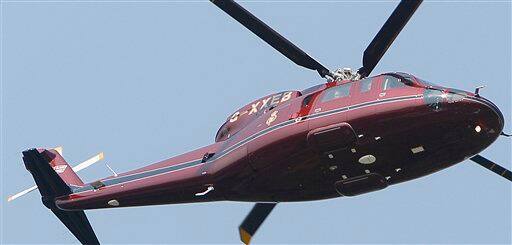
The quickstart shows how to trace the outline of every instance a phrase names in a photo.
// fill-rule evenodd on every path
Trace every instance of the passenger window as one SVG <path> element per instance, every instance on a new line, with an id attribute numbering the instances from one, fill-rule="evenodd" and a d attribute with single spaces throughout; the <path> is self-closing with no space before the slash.
<path id="1" fill-rule="evenodd" d="M 365 93 L 371 90 L 372 83 L 372 79 L 370 78 L 366 78 L 368 79 L 364 79 L 359 81 L 360 83 L 360 93 Z"/>
<path id="2" fill-rule="evenodd" d="M 326 90 L 325 90 L 324 94 L 322 98 L 322 102 L 325 102 L 333 100 L 339 98 L 345 97 L 349 95 L 352 83 L 347 83 L 334 87 L 330 88 Z"/>
<path id="3" fill-rule="evenodd" d="M 401 79 L 391 76 L 384 76 L 383 84 L 382 87 L 383 91 L 390 89 L 395 88 L 405 87 L 406 85 L 405 84 L 401 82 Z"/>
<path id="4" fill-rule="evenodd" d="M 309 106 L 313 96 L 313 94 L 309 95 L 305 98 L 304 99 L 302 103 L 302 107 L 306 107 Z"/>

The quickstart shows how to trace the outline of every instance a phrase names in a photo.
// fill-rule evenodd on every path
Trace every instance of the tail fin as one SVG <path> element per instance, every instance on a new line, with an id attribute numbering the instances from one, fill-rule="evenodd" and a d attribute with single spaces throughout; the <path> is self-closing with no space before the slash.
<path id="1" fill-rule="evenodd" d="M 72 168 L 64 159 L 58 151 L 53 149 L 48 150 L 43 150 L 42 154 L 46 156 L 49 161 L 49 164 L 58 175 L 68 186 L 73 187 L 77 187 L 85 185 L 83 182 Z"/>
<path id="2" fill-rule="evenodd" d="M 76 173 L 84 169 L 101 160 L 104 158 L 104 154 L 105 153 L 101 152 L 100 153 L 88 159 L 73 167 L 72 170 Z M 8 197 L 6 201 L 10 202 L 33 191 L 37 189 L 37 185 L 35 185 L 15 194 Z M 62 159 L 62 147 L 56 147 L 58 148 L 53 148 L 60 156 Z M 56 170 L 63 167 L 58 167 Z"/>
<path id="3" fill-rule="evenodd" d="M 30 149 L 23 152 L 23 160 L 27 169 L 32 174 L 35 181 L 41 194 L 43 204 L 53 212 L 81 243 L 86 244 L 99 244 L 98 240 L 84 212 L 85 211 L 67 211 L 61 210 L 56 206 L 54 201 L 56 197 L 72 194 L 70 185 L 75 185 L 79 186 L 84 184 L 56 150 L 46 150 Z"/>

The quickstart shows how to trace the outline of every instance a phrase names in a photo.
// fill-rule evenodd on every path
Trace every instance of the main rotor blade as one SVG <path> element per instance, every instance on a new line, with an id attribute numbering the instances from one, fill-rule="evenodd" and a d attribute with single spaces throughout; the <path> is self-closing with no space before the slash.
<path id="1" fill-rule="evenodd" d="M 477 155 L 469 159 L 471 160 L 486 168 L 499 175 L 509 180 L 510 181 L 512 181 L 512 172 L 497 164 L 479 155 Z"/>
<path id="2" fill-rule="evenodd" d="M 422 0 L 402 0 L 399 5 L 398 5 L 369 45 L 364 52 L 363 59 L 363 66 L 357 71 L 363 77 L 367 77 L 373 70 L 384 54 L 417 9 L 422 2 Z"/>
<path id="3" fill-rule="evenodd" d="M 234 1 L 230 0 L 209 0 L 213 3 L 263 40 L 277 50 L 295 63 L 308 69 L 315 70 L 323 77 L 330 74 L 329 70 L 281 35 Z"/>
<path id="4" fill-rule="evenodd" d="M 273 209 L 278 203 L 256 203 L 250 212 L 239 227 L 239 230 L 241 241 L 246 244 L 249 244 L 252 237 Z"/>

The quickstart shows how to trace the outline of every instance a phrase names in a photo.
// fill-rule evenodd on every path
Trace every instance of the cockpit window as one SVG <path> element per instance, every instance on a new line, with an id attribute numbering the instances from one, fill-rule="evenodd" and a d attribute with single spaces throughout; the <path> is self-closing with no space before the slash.
<path id="1" fill-rule="evenodd" d="M 417 79 L 416 78 L 409 74 L 401 72 L 398 72 L 395 74 L 402 78 L 402 82 L 406 84 L 407 85 L 412 85 L 416 82 L 413 82 Z"/>
<path id="2" fill-rule="evenodd" d="M 387 75 L 383 77 L 383 81 L 382 86 L 383 91 L 390 89 L 403 87 L 407 86 L 400 80 L 402 79 L 392 76 Z"/>
<path id="3" fill-rule="evenodd" d="M 372 82 L 372 78 L 367 78 L 359 81 L 360 85 L 360 93 L 365 93 L 371 90 Z"/>
<path id="4" fill-rule="evenodd" d="M 324 91 L 324 94 L 321 101 L 324 102 L 330 101 L 339 98 L 346 97 L 348 96 L 350 92 L 350 88 L 352 84 L 353 83 L 347 83 L 345 84 L 339 85 L 328 89 Z"/>
<path id="5" fill-rule="evenodd" d="M 424 80 L 416 77 L 417 80 L 422 84 L 428 87 L 437 87 L 439 86 L 435 84 Z"/>

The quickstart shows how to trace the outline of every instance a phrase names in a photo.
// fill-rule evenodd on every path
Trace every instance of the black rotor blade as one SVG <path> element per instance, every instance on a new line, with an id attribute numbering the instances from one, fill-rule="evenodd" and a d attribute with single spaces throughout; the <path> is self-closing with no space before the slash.
<path id="1" fill-rule="evenodd" d="M 512 172 L 497 164 L 479 155 L 477 155 L 469 159 L 471 160 L 486 168 L 499 175 L 509 180 L 510 181 L 512 181 Z"/>
<path id="2" fill-rule="evenodd" d="M 252 237 L 273 209 L 278 203 L 256 203 L 250 212 L 239 227 L 239 231 L 241 240 L 244 243 L 248 245 Z"/>
<path id="3" fill-rule="evenodd" d="M 263 40 L 284 55 L 295 63 L 306 68 L 317 71 L 321 77 L 324 77 L 330 73 L 328 69 L 315 60 L 303 51 L 270 27 L 253 15 L 248 11 L 232 0 L 209 0 L 236 20 Z"/>
<path id="4" fill-rule="evenodd" d="M 363 77 L 367 77 L 373 70 L 384 54 L 417 9 L 422 2 L 422 0 L 402 0 L 385 23 L 364 52 L 363 59 L 363 66 L 357 71 Z"/>

